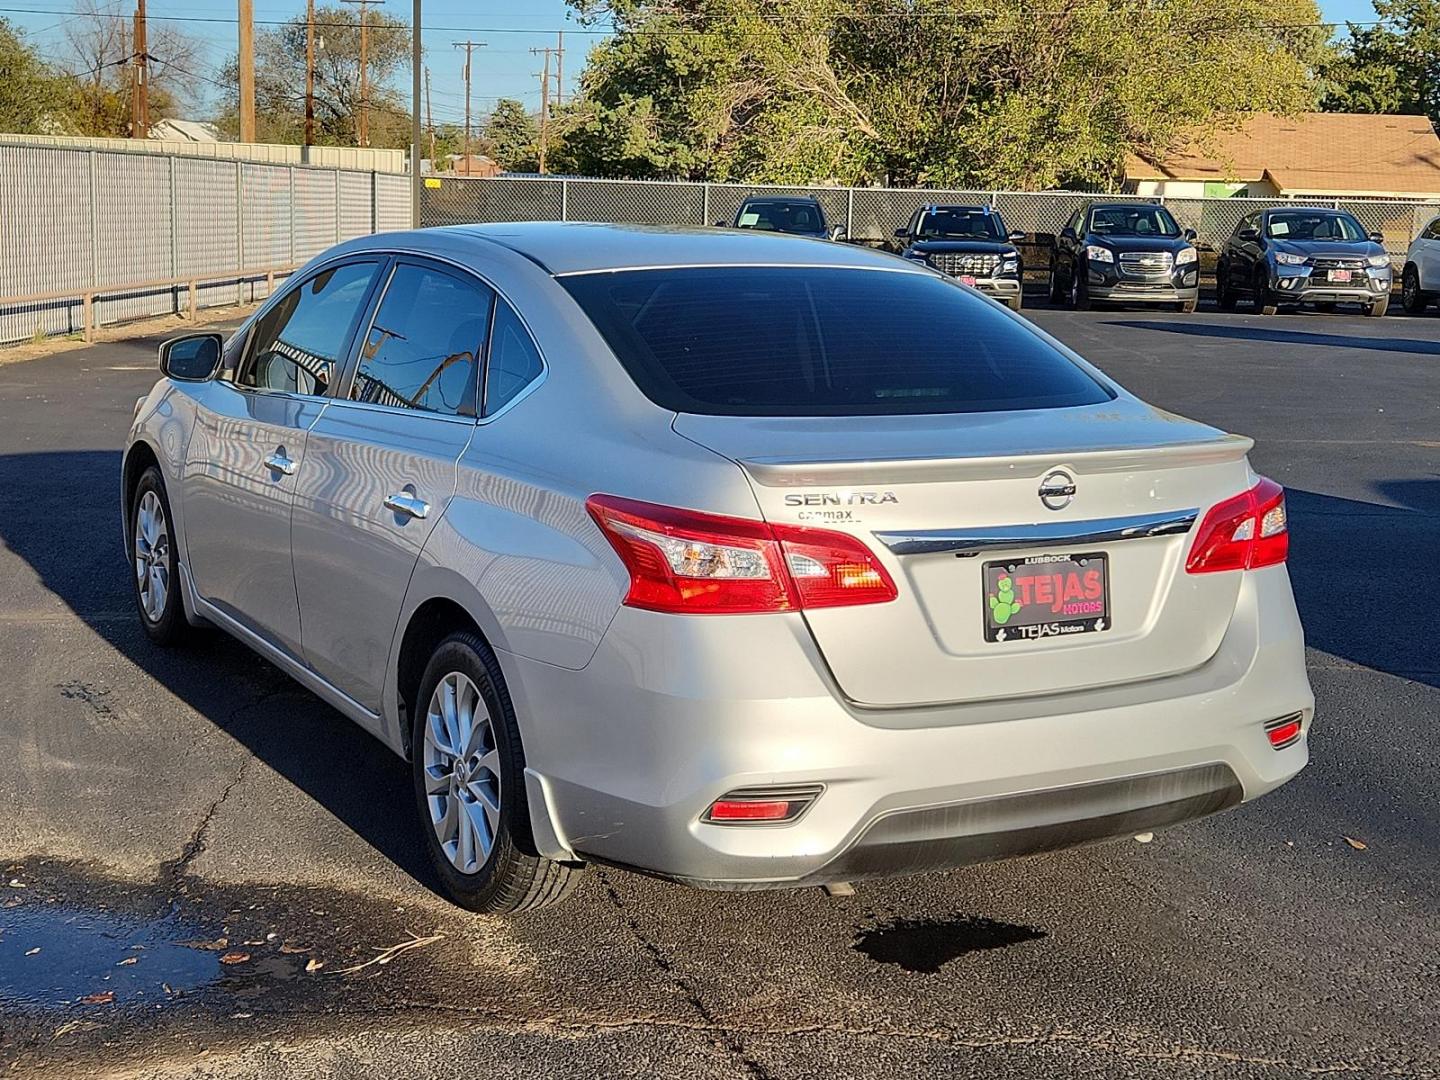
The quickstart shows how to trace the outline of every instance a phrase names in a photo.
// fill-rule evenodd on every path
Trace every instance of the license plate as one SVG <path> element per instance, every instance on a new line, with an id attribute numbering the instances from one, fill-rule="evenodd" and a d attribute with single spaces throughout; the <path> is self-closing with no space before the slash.
<path id="1" fill-rule="evenodd" d="M 958 279 L 962 284 L 970 286 L 975 286 L 977 280 L 975 276 L 971 275 L 960 275 Z"/>
<path id="2" fill-rule="evenodd" d="M 1352 271 L 1348 269 L 1332 269 L 1328 271 L 1328 280 L 1332 282 L 1341 283 L 1349 283 L 1352 279 Z"/>
<path id="3" fill-rule="evenodd" d="M 1108 603 L 1108 558 L 1103 552 L 1059 556 L 1043 555 L 984 563 L 982 570 L 984 635 L 987 642 L 1033 640 L 1108 630 L 1110 626 Z"/>

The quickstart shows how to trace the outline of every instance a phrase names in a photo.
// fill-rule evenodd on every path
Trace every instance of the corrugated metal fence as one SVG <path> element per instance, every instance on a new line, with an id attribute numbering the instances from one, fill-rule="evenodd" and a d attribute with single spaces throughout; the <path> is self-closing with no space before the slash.
<path id="1" fill-rule="evenodd" d="M 145 154 L 0 144 L 0 343 L 84 330 L 84 296 L 93 295 L 93 325 L 186 310 L 193 281 L 197 306 L 215 306 L 264 298 L 276 274 L 300 264 L 335 243 L 361 234 L 410 227 L 410 185 L 406 175 Z M 30 303 L 6 303 L 7 298 L 47 295 L 52 299 Z M 115 288 L 142 285 L 122 294 Z"/>
<path id="2" fill-rule="evenodd" d="M 873 242 L 888 240 L 918 207 L 935 203 L 990 204 L 1000 212 L 1009 228 L 1043 236 L 1058 233 L 1076 208 L 1091 201 L 1128 199 L 1166 204 L 1183 227 L 1196 229 L 1201 244 L 1218 248 L 1233 231 L 1238 222 L 1252 211 L 1274 205 L 1318 205 L 1343 208 L 1353 213 L 1368 230 L 1382 233 L 1391 256 L 1401 257 L 1417 232 L 1440 211 L 1440 203 L 1402 200 L 1317 199 L 1302 202 L 1243 198 L 1178 198 L 1060 192 L 817 187 L 767 187 L 724 184 L 527 177 L 523 178 L 459 179 L 446 177 L 431 181 L 423 193 L 422 223 L 429 226 L 487 221 L 548 220 L 610 221 L 669 224 L 711 224 L 732 218 L 742 199 L 749 195 L 782 194 L 808 195 L 818 199 L 833 224 L 843 224 L 850 239 Z"/>

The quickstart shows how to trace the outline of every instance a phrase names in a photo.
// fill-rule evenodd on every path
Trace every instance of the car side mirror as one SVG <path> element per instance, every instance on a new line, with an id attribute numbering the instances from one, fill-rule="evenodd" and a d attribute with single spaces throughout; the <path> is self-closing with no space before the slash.
<path id="1" fill-rule="evenodd" d="M 726 220 L 720 220 L 715 222 L 715 227 L 728 227 L 730 223 Z"/>
<path id="2" fill-rule="evenodd" d="M 223 354 L 223 335 L 211 332 L 198 332 L 180 336 L 163 342 L 159 348 L 159 364 L 162 374 L 170 378 L 187 382 L 204 382 L 214 378 L 219 370 Z"/>
<path id="3" fill-rule="evenodd" d="M 902 227 L 895 230 L 893 234 L 895 238 L 904 240 L 910 236 L 907 228 Z"/>
<path id="4" fill-rule="evenodd" d="M 1254 241 L 1259 240 L 1260 235 L 1258 230 L 1249 228 L 1239 230 L 1237 234 L 1239 239 L 1247 241 Z"/>
<path id="5" fill-rule="evenodd" d="M 1383 244 L 1385 240 L 1383 232 L 1373 231 L 1368 234 L 1369 239 L 1373 242 L 1379 244 Z"/>
<path id="6" fill-rule="evenodd" d="M 1072 227 L 1066 226 L 1061 231 L 1060 236 L 1065 239 L 1073 241 L 1077 239 L 1077 233 Z"/>
<path id="7" fill-rule="evenodd" d="M 846 238 L 847 234 L 843 225 L 833 225 L 829 230 L 829 236 L 832 241 L 838 242 Z"/>
<path id="8" fill-rule="evenodd" d="M 1014 230 L 1008 233 L 1007 237 L 1010 242 L 1016 244 L 1026 242 L 1028 234 L 1022 231 Z"/>
<path id="9" fill-rule="evenodd" d="M 1196 230 L 1192 228 L 1186 228 L 1183 233 L 1184 238 L 1192 243 L 1198 239 L 1198 234 Z"/>

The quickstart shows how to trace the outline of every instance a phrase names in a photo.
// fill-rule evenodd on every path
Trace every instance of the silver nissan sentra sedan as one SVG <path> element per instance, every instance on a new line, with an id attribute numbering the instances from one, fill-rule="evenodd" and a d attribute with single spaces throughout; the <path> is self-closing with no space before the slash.
<path id="1" fill-rule="evenodd" d="M 1231 807 L 1276 788 L 1305 766 L 1313 703 L 1288 573 L 1284 493 L 1248 466 L 1250 441 L 1148 406 L 1026 320 L 926 267 L 858 247 L 746 231 L 569 224 L 471 226 L 374 236 L 342 244 L 309 263 L 231 337 L 192 333 L 161 346 L 162 380 L 138 403 L 123 463 L 124 530 L 141 621 L 156 642 L 176 645 L 210 624 L 237 637 L 411 761 L 420 831 L 448 896 L 475 910 L 512 913 L 561 900 L 589 861 L 624 866 L 707 888 L 838 887 L 858 879 L 924 872 L 1147 832 Z"/>

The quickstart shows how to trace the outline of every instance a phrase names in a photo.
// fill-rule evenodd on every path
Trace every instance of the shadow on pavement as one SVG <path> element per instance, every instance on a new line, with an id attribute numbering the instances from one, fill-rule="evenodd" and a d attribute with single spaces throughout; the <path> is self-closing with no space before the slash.
<path id="1" fill-rule="evenodd" d="M 168 651 L 151 644 L 136 620 L 121 536 L 118 487 L 121 456 L 117 450 L 0 455 L 0 485 L 11 508 L 0 519 L 0 540 L 34 569 L 42 583 L 117 651 L 306 794 L 408 874 L 434 890 L 438 887 L 419 840 L 408 769 L 389 749 L 244 646 L 218 631 L 204 636 L 195 646 Z"/>
<path id="2" fill-rule="evenodd" d="M 1261 341 L 1298 346 L 1322 346 L 1440 356 L 1440 340 L 1359 336 L 1280 329 L 1267 325 L 1225 323 L 1133 320 L 1110 320 L 1105 325 L 1193 336 L 1252 341 Z"/>
<path id="3" fill-rule="evenodd" d="M 903 919 L 857 932 L 854 948 L 876 962 L 894 964 L 911 973 L 938 974 L 945 964 L 967 953 L 1003 948 L 1048 937 L 1045 931 L 1034 927 L 1005 923 L 981 917 L 966 917 L 950 920 L 922 919 Z"/>

